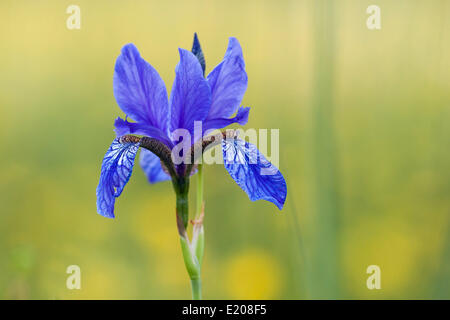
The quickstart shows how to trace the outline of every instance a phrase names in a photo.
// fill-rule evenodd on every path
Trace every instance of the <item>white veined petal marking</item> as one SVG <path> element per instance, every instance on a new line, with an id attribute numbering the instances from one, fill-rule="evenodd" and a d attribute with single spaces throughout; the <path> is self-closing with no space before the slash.
<path id="1" fill-rule="evenodd" d="M 237 139 L 225 139 L 222 143 L 224 165 L 229 174 L 235 181 L 247 194 L 252 201 L 263 199 L 274 203 L 281 210 L 284 204 L 287 192 L 286 182 L 280 171 L 265 158 L 253 144 Z"/>
<path id="2" fill-rule="evenodd" d="M 139 142 L 129 142 L 121 143 L 119 139 L 116 138 L 112 143 L 105 155 L 102 164 L 99 184 L 97 188 L 97 211 L 102 215 L 110 218 L 114 217 L 114 208 L 115 198 L 119 196 L 122 192 L 131 175 L 136 155 L 139 148 Z"/>

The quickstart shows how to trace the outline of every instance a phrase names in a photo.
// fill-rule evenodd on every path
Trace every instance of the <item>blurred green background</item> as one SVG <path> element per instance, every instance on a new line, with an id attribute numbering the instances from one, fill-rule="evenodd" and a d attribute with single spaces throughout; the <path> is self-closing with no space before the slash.
<path id="1" fill-rule="evenodd" d="M 2 0 L 0 4 L 0 98 L 2 155 L 0 162 L 0 299 L 190 299 L 190 286 L 181 255 L 174 216 L 175 199 L 170 182 L 150 186 L 138 164 L 122 196 L 116 202 L 116 220 L 105 219 L 96 213 L 95 194 L 102 158 L 113 137 L 113 119 L 123 115 L 113 98 L 112 79 L 115 60 L 124 44 L 134 42 L 144 58 L 156 68 L 170 89 L 180 46 L 190 50 L 193 33 L 198 32 L 206 58 L 208 72 L 221 61 L 230 35 L 238 38 L 243 48 L 250 83 L 242 104 L 252 107 L 248 128 L 280 128 L 280 168 L 288 184 L 288 199 L 282 212 L 266 201 L 251 202 L 220 165 L 205 167 L 206 243 L 203 276 L 204 299 L 267 299 L 340 298 L 377 299 L 410 298 L 450 298 L 450 58 L 450 5 L 449 1 L 323 1 L 89 1 L 85 0 L 51 1 Z M 81 30 L 66 29 L 66 8 L 73 3 L 81 7 Z M 66 289 L 66 267 L 73 264 L 81 267 L 81 290 Z M 366 289 L 366 268 L 370 265 L 381 266 L 381 290 Z M 381 30 L 368 30 L 366 8 L 373 3 L 381 7 Z M 195 197 L 195 177 L 190 194 Z"/>

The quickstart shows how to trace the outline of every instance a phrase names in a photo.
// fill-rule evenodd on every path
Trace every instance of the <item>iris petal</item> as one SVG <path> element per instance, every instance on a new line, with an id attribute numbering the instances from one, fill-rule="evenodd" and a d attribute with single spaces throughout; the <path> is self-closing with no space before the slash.
<path id="1" fill-rule="evenodd" d="M 230 118 L 218 118 L 209 120 L 205 120 L 205 122 L 203 126 L 204 131 L 224 128 L 234 123 L 238 123 L 240 125 L 244 125 L 247 123 L 250 109 L 249 107 L 240 107 L 238 111 L 234 117 Z"/>
<path id="2" fill-rule="evenodd" d="M 203 76 L 202 68 L 197 58 L 190 52 L 184 49 L 179 49 L 180 57 L 180 61 L 176 68 L 176 74 L 172 89 L 170 100 L 171 118 L 171 131 L 178 129 L 187 129 L 193 137 L 194 121 L 202 121 L 207 117 L 211 102 L 211 94 L 209 86 L 206 80 Z"/>
<path id="3" fill-rule="evenodd" d="M 245 92 L 247 88 L 247 83 L 248 79 L 245 69 L 245 63 L 243 57 L 241 46 L 236 38 L 230 37 L 228 47 L 226 53 L 222 62 L 214 68 L 212 72 L 206 77 L 211 88 L 212 104 L 207 119 L 222 118 L 229 118 L 234 114 L 240 105 Z"/>
<path id="4" fill-rule="evenodd" d="M 236 182 L 247 194 L 252 202 L 253 201 L 262 199 L 272 202 L 281 210 L 285 202 L 287 191 L 286 183 L 283 176 L 278 169 L 265 158 L 254 145 L 245 141 L 237 139 L 227 139 L 222 142 L 224 165 L 229 174 Z"/>
<path id="5" fill-rule="evenodd" d="M 149 63 L 142 59 L 136 47 L 132 44 L 127 44 L 122 49 L 121 53 L 116 62 L 113 83 L 114 95 L 118 104 L 125 114 L 134 120 L 160 129 L 164 132 L 167 132 L 169 120 L 169 112 L 167 92 L 165 85 L 158 73 Z"/>
<path id="6" fill-rule="evenodd" d="M 99 184 L 97 188 L 97 210 L 100 215 L 110 218 L 114 218 L 114 209 L 115 199 L 121 194 L 131 175 L 136 154 L 139 148 L 139 143 L 120 143 L 117 137 L 112 143 L 105 155 L 102 164 Z"/>
<path id="7" fill-rule="evenodd" d="M 171 147 L 172 143 L 164 131 L 152 126 L 139 123 L 134 123 L 124 120 L 119 117 L 115 121 L 114 125 L 116 134 L 119 137 L 128 134 L 133 134 L 142 135 L 150 137 L 155 138 L 166 144 L 167 146 Z"/>
<path id="8" fill-rule="evenodd" d="M 142 149 L 140 155 L 140 164 L 150 183 L 155 183 L 163 181 L 170 180 L 170 176 L 163 170 L 160 159 L 154 154 L 150 151 L 146 149 Z"/>

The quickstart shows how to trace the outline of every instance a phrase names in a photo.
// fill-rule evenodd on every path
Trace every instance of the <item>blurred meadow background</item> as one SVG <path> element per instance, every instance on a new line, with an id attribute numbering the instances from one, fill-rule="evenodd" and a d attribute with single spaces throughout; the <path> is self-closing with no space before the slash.
<path id="1" fill-rule="evenodd" d="M 197 31 L 206 57 L 207 73 L 223 59 L 229 36 L 237 36 L 243 48 L 250 83 L 242 104 L 252 107 L 247 128 L 280 128 L 280 168 L 288 184 L 287 202 L 282 212 L 266 201 L 251 202 L 220 165 L 205 167 L 206 245 L 203 266 L 203 297 L 209 299 L 289 299 L 322 298 L 345 299 L 450 298 L 450 1 L 377 0 L 317 1 L 100 1 L 74 0 L 44 1 L 4 0 L 0 2 L 0 100 L 2 156 L 0 160 L 0 299 L 190 299 L 190 283 L 183 264 L 175 222 L 175 199 L 170 182 L 150 186 L 138 164 L 121 197 L 116 201 L 116 220 L 107 219 L 96 214 L 96 192 L 103 155 L 114 137 L 113 120 L 123 114 L 115 102 L 112 87 L 113 66 L 123 44 L 134 42 L 144 58 L 157 69 L 170 91 L 178 58 L 177 47 L 191 48 L 193 33 Z M 66 289 L 66 267 L 73 264 L 81 267 L 81 290 Z M 81 30 L 68 30 L 66 8 L 73 3 L 81 7 Z M 381 7 L 381 30 L 368 30 L 366 8 L 373 4 Z M 381 269 L 381 290 L 368 290 L 366 267 L 377 264 Z M 195 176 L 191 181 L 191 197 L 195 199 Z"/>

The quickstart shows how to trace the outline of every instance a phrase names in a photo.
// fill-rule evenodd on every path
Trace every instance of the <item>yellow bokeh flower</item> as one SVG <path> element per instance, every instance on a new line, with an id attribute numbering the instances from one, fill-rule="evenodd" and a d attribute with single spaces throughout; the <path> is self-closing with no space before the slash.
<path id="1" fill-rule="evenodd" d="M 276 299 L 282 286 L 282 272 L 281 268 L 274 257 L 267 253 L 261 250 L 255 250 L 247 250 L 232 257 L 229 262 L 225 265 L 225 285 L 232 299 Z"/>

